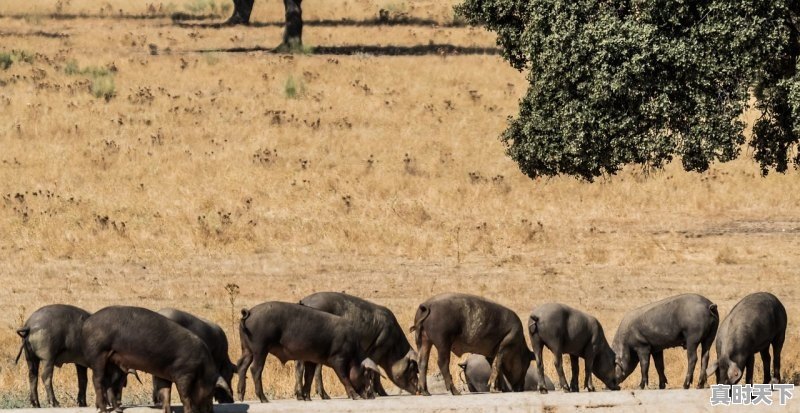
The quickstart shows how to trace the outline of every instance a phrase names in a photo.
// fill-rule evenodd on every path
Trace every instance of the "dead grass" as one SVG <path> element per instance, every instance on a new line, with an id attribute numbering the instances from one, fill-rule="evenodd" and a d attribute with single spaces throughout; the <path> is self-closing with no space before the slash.
<path id="1" fill-rule="evenodd" d="M 0 73 L 0 265 L 0 384 L 3 400 L 19 400 L 27 390 L 25 367 L 12 365 L 19 343 L 14 331 L 31 311 L 46 303 L 67 302 L 92 310 L 118 303 L 150 307 L 177 306 L 219 322 L 230 335 L 233 359 L 239 352 L 226 284 L 240 285 L 234 309 L 269 300 L 294 301 L 316 290 L 348 291 L 391 307 L 404 325 L 410 325 L 417 304 L 435 293 L 452 290 L 482 294 L 508 305 L 524 317 L 536 304 L 559 300 L 597 315 L 611 337 L 626 310 L 680 292 L 698 292 L 718 303 L 723 316 L 745 293 L 770 290 L 785 302 L 791 323 L 783 362 L 785 378 L 800 372 L 795 319 L 800 313 L 797 245 L 800 232 L 800 181 L 796 172 L 759 179 L 757 167 L 747 159 L 720 166 L 705 174 L 686 174 L 674 166 L 646 177 L 634 169 L 592 185 L 565 178 L 531 181 L 520 174 L 496 138 L 525 90 L 524 75 L 509 68 L 499 57 L 478 55 L 380 56 L 271 55 L 259 52 L 227 53 L 232 48 L 254 49 L 278 44 L 280 26 L 209 29 L 176 26 L 167 18 L 140 20 L 113 18 L 50 19 L 55 2 L 0 2 L 0 14 L 25 14 L 26 18 L 0 18 L 0 25 L 15 36 L 0 37 L 0 53 L 24 50 L 34 58 L 16 61 Z M 445 44 L 492 47 L 493 36 L 476 29 L 411 26 L 333 27 L 308 26 L 304 38 L 313 46 Z M 311 2 L 304 4 L 306 18 L 373 18 L 385 2 Z M 65 74 L 65 67 L 73 60 L 83 67 L 113 69 L 115 96 L 106 99 L 93 96 L 91 78 Z M 74 1 L 62 3 L 62 13 L 98 13 L 106 4 L 129 14 L 146 13 L 146 3 Z M 270 397 L 291 397 L 293 374 L 271 358 L 265 381 Z M 393 6 L 419 17 L 448 21 L 450 3 L 411 2 Z M 671 386 L 681 385 L 686 355 L 671 349 L 666 357 Z M 256 1 L 255 20 L 280 21 L 280 3 Z M 72 368 L 56 372 L 62 402 L 75 396 Z M 129 402 L 145 402 L 148 388 L 135 383 L 128 390 Z M 287 96 L 288 80 L 303 91 Z M 335 380 L 327 380 L 334 392 L 342 393 Z M 65 36 L 31 35 L 38 30 Z M 625 386 L 639 383 L 635 373 Z"/>

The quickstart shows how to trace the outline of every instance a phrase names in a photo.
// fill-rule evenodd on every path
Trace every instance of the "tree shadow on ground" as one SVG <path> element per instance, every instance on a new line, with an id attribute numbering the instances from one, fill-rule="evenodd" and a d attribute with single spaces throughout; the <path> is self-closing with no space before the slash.
<path id="1" fill-rule="evenodd" d="M 304 26 L 332 27 L 345 26 L 363 27 L 376 26 L 417 26 L 442 27 L 466 27 L 467 25 L 461 22 L 441 22 L 431 19 L 405 16 L 396 18 L 382 18 L 380 17 L 360 20 L 352 19 L 312 19 L 303 21 Z M 224 28 L 235 26 L 222 22 L 196 22 L 202 19 L 190 16 L 185 17 L 172 15 L 173 24 L 180 27 L 214 29 Z M 250 22 L 247 26 L 258 28 L 261 27 L 284 27 L 285 21 L 264 21 L 262 22 Z"/>
<path id="2" fill-rule="evenodd" d="M 498 48 L 490 47 L 459 46 L 448 44 L 429 44 L 425 45 L 400 46 L 390 45 L 385 46 L 373 45 L 315 46 L 308 51 L 308 55 L 340 55 L 344 56 L 353 55 L 396 56 L 413 56 L 436 55 L 446 56 L 469 55 L 498 55 L 502 52 Z M 261 52 L 277 54 L 282 54 L 277 49 L 258 46 L 252 47 L 240 47 L 197 50 L 193 52 L 208 53 L 238 53 Z"/>

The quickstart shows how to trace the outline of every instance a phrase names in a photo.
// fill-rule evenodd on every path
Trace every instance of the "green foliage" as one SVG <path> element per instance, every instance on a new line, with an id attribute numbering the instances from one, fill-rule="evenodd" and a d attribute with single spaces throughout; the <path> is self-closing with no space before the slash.
<path id="1" fill-rule="evenodd" d="M 287 98 L 294 99 L 300 97 L 305 94 L 305 84 L 301 81 L 299 82 L 295 81 L 294 77 L 290 76 L 286 81 L 284 85 L 284 93 Z"/>
<path id="2" fill-rule="evenodd" d="M 116 95 L 114 77 L 112 76 L 98 76 L 92 78 L 91 91 L 93 95 L 97 98 L 102 98 L 107 101 L 111 99 Z"/>
<path id="3" fill-rule="evenodd" d="M 6 52 L 0 52 L 0 69 L 6 70 L 7 69 L 13 64 L 13 59 L 11 54 Z"/>
<path id="4" fill-rule="evenodd" d="M 76 75 L 88 77 L 91 81 L 91 91 L 92 95 L 98 98 L 102 98 L 108 101 L 116 96 L 114 76 L 114 72 L 108 68 L 95 66 L 89 66 L 82 68 L 79 66 L 78 62 L 74 60 L 70 60 L 66 64 L 64 71 L 68 75 Z"/>
<path id="5" fill-rule="evenodd" d="M 184 5 L 185 9 L 191 13 L 196 14 L 200 14 L 204 13 L 208 11 L 212 14 L 217 14 L 220 9 L 214 0 L 194 0 Z M 228 3 L 228 7 L 221 11 L 224 13 L 231 7 Z"/>
<path id="6" fill-rule="evenodd" d="M 771 169 L 785 171 L 800 138 L 800 85 L 796 73 L 799 40 L 794 25 L 800 6 L 777 0 L 694 0 L 674 1 L 652 0 L 467 0 L 455 10 L 473 24 L 479 24 L 497 33 L 497 41 L 510 65 L 520 70 L 528 70 L 529 89 L 521 101 L 519 115 L 511 120 L 502 137 L 508 153 L 530 177 L 566 174 L 589 180 L 619 171 L 625 164 L 637 164 L 647 168 L 659 168 L 678 156 L 686 170 L 705 171 L 712 162 L 736 159 L 745 140 L 740 117 L 752 96 L 756 97 L 756 107 L 765 115 L 756 123 L 751 144 L 765 174 Z M 800 156 L 792 161 L 800 167 Z"/>
<path id="7" fill-rule="evenodd" d="M 80 68 L 76 60 L 72 59 L 67 62 L 64 70 L 66 75 L 76 75 L 80 74 Z"/>
<path id="8" fill-rule="evenodd" d="M 6 70 L 10 67 L 16 62 L 33 63 L 35 57 L 30 53 L 23 50 L 13 50 L 10 52 L 0 52 L 0 69 Z"/>

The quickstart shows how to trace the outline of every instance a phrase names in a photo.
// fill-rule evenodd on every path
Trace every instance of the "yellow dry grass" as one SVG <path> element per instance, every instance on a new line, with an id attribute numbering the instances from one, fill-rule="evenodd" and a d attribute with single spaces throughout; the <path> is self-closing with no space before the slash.
<path id="1" fill-rule="evenodd" d="M 110 304 L 179 307 L 219 322 L 230 335 L 234 360 L 239 353 L 226 283 L 242 287 L 232 310 L 270 300 L 294 301 L 316 290 L 347 291 L 393 308 L 402 324 L 410 326 L 417 303 L 440 291 L 462 291 L 488 296 L 516 310 L 523 317 L 540 302 L 562 301 L 598 316 L 610 337 L 626 310 L 680 292 L 699 292 L 719 304 L 722 316 L 747 292 L 773 291 L 788 308 L 790 325 L 783 365 L 784 377 L 796 381 L 800 366 L 796 320 L 800 312 L 797 247 L 800 234 L 800 181 L 796 172 L 760 178 L 750 157 L 698 174 L 683 173 L 676 165 L 647 176 L 633 169 L 591 185 L 568 178 L 531 180 L 521 175 L 496 138 L 525 90 L 525 78 L 495 55 L 354 56 L 314 55 L 283 56 L 260 52 L 229 53 L 225 50 L 269 48 L 279 43 L 280 26 L 213 29 L 175 25 L 167 18 L 131 19 L 118 16 L 147 14 L 147 6 L 133 1 L 62 1 L 60 12 L 76 18 L 51 18 L 57 2 L 0 2 L 0 25 L 0 52 L 22 50 L 34 55 L 30 63 L 19 60 L 0 73 L 0 344 L 0 398 L 6 406 L 25 402 L 26 367 L 12 365 L 20 342 L 14 332 L 32 310 L 49 303 L 71 303 L 93 311 Z M 321 46 L 449 44 L 464 47 L 493 47 L 493 35 L 477 29 L 417 26 L 308 26 L 304 38 L 307 44 Z M 307 1 L 304 5 L 306 19 L 370 19 L 389 6 L 416 17 L 452 21 L 451 2 Z M 271 358 L 265 382 L 270 397 L 291 397 L 293 375 Z M 92 95 L 88 67 L 111 68 L 116 96 L 107 101 Z M 672 387 L 681 385 L 686 358 L 680 349 L 668 351 L 667 364 Z M 55 373 L 61 402 L 69 403 L 76 391 L 72 368 Z M 256 1 L 254 21 L 280 21 L 283 12 L 278 2 Z M 147 388 L 134 382 L 128 389 L 129 401 L 146 401 Z M 64 70 L 72 60 L 82 72 L 70 75 Z M 624 385 L 639 383 L 636 373 Z"/>

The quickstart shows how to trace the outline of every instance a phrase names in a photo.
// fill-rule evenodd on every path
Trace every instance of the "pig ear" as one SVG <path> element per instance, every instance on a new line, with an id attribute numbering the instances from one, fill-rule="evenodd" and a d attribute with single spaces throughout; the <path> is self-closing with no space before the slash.
<path id="1" fill-rule="evenodd" d="M 369 358 L 365 358 L 362 362 L 361 365 L 363 369 L 366 369 L 371 370 L 379 374 L 384 378 L 386 378 L 386 377 L 381 371 L 374 361 Z"/>
<path id="2" fill-rule="evenodd" d="M 418 374 L 419 373 L 419 369 L 417 360 L 413 359 L 410 359 L 409 362 L 409 370 L 411 370 L 414 374 Z"/>
<path id="3" fill-rule="evenodd" d="M 735 363 L 731 363 L 727 373 L 729 381 L 732 384 L 738 382 L 741 376 L 741 371 L 738 366 L 737 367 Z"/>
<path id="4" fill-rule="evenodd" d="M 707 376 L 711 376 L 711 375 L 715 374 L 718 368 L 718 361 L 714 361 L 707 369 L 706 372 Z"/>
<path id="5" fill-rule="evenodd" d="M 222 377 L 223 376 L 218 376 L 215 385 L 216 388 L 219 388 L 226 392 L 229 397 L 233 398 L 233 397 L 231 389 Z"/>

